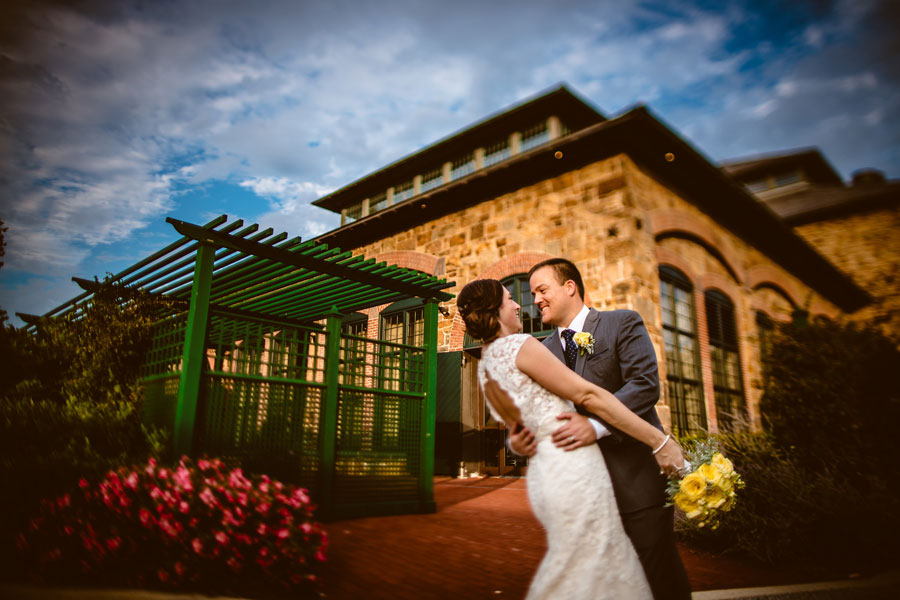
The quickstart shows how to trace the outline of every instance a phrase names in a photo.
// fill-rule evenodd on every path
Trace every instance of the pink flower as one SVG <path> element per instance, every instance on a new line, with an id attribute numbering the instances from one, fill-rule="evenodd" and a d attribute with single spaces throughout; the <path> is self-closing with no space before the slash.
<path id="1" fill-rule="evenodd" d="M 265 523 L 261 523 L 258 528 L 257 531 L 259 535 L 265 535 L 268 529 Z"/>
<path id="2" fill-rule="evenodd" d="M 286 539 L 290 534 L 289 530 L 285 528 L 278 530 L 276 534 L 279 539 Z"/>
<path id="3" fill-rule="evenodd" d="M 203 549 L 203 545 L 200 539 L 198 538 L 194 538 L 192 542 L 192 546 L 195 553 L 199 554 L 201 553 Z"/>
<path id="4" fill-rule="evenodd" d="M 269 485 L 267 481 L 264 481 L 259 484 L 258 488 L 260 492 L 264 494 L 268 493 L 269 489 Z"/>
<path id="5" fill-rule="evenodd" d="M 157 486 L 153 486 L 150 491 L 150 496 L 155 500 L 160 498 L 163 494 L 162 490 L 158 487 Z"/>
<path id="6" fill-rule="evenodd" d="M 106 544 L 109 551 L 115 551 L 120 545 L 121 539 L 117 537 L 106 540 Z"/>
<path id="7" fill-rule="evenodd" d="M 186 571 L 186 567 L 179 561 L 174 564 L 174 570 L 178 577 L 181 578 L 184 574 Z"/>
<path id="8" fill-rule="evenodd" d="M 230 557 L 226 563 L 234 572 L 240 572 L 241 568 L 240 562 L 234 557 Z"/>
<path id="9" fill-rule="evenodd" d="M 219 543 L 223 545 L 227 543 L 228 539 L 227 535 L 223 532 L 221 531 L 217 531 L 214 535 L 214 537 Z"/>
<path id="10" fill-rule="evenodd" d="M 177 486 L 184 490 L 189 492 L 193 490 L 193 486 L 191 480 L 190 471 L 182 466 L 174 473 L 173 478 Z"/>
<path id="11" fill-rule="evenodd" d="M 150 521 L 152 517 L 152 513 L 145 508 L 141 508 L 139 512 L 139 518 L 143 526 L 147 526 Z"/>
<path id="12" fill-rule="evenodd" d="M 148 462 L 148 466 L 144 469 L 147 474 L 152 476 L 155 470 L 157 463 L 155 459 L 154 458 L 150 458 Z"/>
<path id="13" fill-rule="evenodd" d="M 159 525 L 162 530 L 171 537 L 177 537 L 178 532 L 175 526 L 167 514 L 164 518 L 159 521 Z"/>
<path id="14" fill-rule="evenodd" d="M 261 503 L 257 506 L 256 510 L 262 514 L 266 514 L 268 511 L 270 507 L 270 505 L 266 503 Z"/>
<path id="15" fill-rule="evenodd" d="M 197 463 L 198 468 L 202 470 L 205 470 L 211 467 L 210 462 L 204 459 L 200 459 Z"/>
<path id="16" fill-rule="evenodd" d="M 189 505 L 186 501 L 181 501 L 179 505 L 179 509 L 181 512 L 185 514 L 189 512 Z"/>
<path id="17" fill-rule="evenodd" d="M 301 525 L 301 530 L 302 530 L 304 534 L 308 534 L 312 531 L 312 527 L 309 523 L 305 522 Z"/>
<path id="18" fill-rule="evenodd" d="M 212 507 L 216 504 L 214 495 L 210 489 L 207 487 L 199 494 L 199 498 L 206 504 L 211 507 Z"/>
<path id="19" fill-rule="evenodd" d="M 161 479 L 165 479 L 168 477 L 169 473 L 168 469 L 163 468 L 161 470 L 160 468 L 158 475 Z"/>
<path id="20" fill-rule="evenodd" d="M 78 483 L 78 484 L 81 489 L 85 489 L 89 486 L 88 482 L 85 478 L 81 478 Z"/>
<path id="21" fill-rule="evenodd" d="M 125 485 L 129 488 L 133 490 L 137 490 L 138 480 L 138 476 L 136 472 L 132 471 L 129 475 L 125 480 Z"/>
<path id="22" fill-rule="evenodd" d="M 321 551 L 317 551 L 315 555 L 315 559 L 321 562 L 325 562 L 326 561 L 326 557 L 324 553 L 320 550 Z"/>

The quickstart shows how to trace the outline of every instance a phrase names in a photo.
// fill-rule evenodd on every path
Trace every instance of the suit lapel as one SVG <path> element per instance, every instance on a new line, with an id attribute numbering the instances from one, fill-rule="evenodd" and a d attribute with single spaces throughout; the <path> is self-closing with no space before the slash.
<path id="1" fill-rule="evenodd" d="M 591 308 L 585 320 L 582 331 L 590 333 L 594 340 L 594 353 L 598 353 L 599 349 L 597 339 L 596 330 L 601 319 L 601 313 Z M 582 353 L 580 349 L 576 357 L 575 371 L 579 376 L 583 376 L 586 361 L 589 356 L 587 353 Z"/>
<path id="2" fill-rule="evenodd" d="M 552 354 L 565 364 L 564 352 L 559 338 L 558 329 L 554 326 L 553 330 L 548 336 L 546 340 L 546 344 Z"/>

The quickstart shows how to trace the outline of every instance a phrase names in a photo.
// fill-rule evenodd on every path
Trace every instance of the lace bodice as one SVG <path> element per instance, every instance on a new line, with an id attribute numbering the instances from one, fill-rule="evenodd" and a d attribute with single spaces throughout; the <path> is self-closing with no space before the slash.
<path id="1" fill-rule="evenodd" d="M 531 336 L 527 334 L 514 334 L 496 340 L 484 349 L 478 370 L 479 381 L 483 388 L 486 381 L 485 370 L 508 393 L 520 411 L 525 425 L 534 432 L 539 442 L 551 434 L 560 424 L 555 417 L 560 413 L 575 410 L 572 402 L 563 399 L 547 390 L 517 368 L 515 363 L 517 355 L 522 346 Z M 501 420 L 494 408 L 488 403 L 492 415 L 497 421 Z"/>

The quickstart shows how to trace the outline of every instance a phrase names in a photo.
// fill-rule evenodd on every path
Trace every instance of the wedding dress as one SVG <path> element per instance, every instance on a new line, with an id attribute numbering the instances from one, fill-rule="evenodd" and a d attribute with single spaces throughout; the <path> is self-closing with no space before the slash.
<path id="1" fill-rule="evenodd" d="M 480 384 L 485 386 L 485 371 L 508 393 L 520 411 L 525 425 L 536 435 L 537 453 L 528 463 L 527 490 L 533 512 L 546 530 L 548 549 L 531 583 L 526 600 L 551 599 L 651 599 L 651 593 L 638 557 L 622 525 L 610 480 L 602 454 L 596 444 L 566 452 L 556 447 L 551 440 L 552 432 L 563 424 L 555 415 L 574 410 L 573 404 L 549 392 L 516 368 L 516 357 L 522 345 L 531 335 L 516 334 L 497 339 L 484 349 L 478 370 Z M 494 408 L 490 407 L 494 418 L 500 420 Z"/>

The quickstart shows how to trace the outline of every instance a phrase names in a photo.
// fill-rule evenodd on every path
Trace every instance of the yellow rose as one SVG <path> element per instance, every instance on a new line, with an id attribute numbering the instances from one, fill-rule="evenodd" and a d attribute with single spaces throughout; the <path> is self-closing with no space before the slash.
<path id="1" fill-rule="evenodd" d="M 673 499 L 676 506 L 683 512 L 688 513 L 698 509 L 697 503 L 687 498 L 685 494 L 681 492 L 675 494 Z"/>
<path id="2" fill-rule="evenodd" d="M 707 485 L 705 477 L 698 472 L 694 472 L 687 475 L 682 479 L 679 485 L 681 492 L 683 492 L 688 500 L 695 502 L 701 499 L 705 493 Z"/>
<path id="3" fill-rule="evenodd" d="M 707 493 L 706 500 L 709 507 L 713 509 L 717 509 L 723 506 L 727 500 L 727 496 L 725 492 L 718 487 L 713 486 Z"/>
<path id="4" fill-rule="evenodd" d="M 723 476 L 715 485 L 724 492 L 727 493 L 733 489 L 734 483 L 733 479 L 730 477 L 725 477 Z"/>
<path id="5" fill-rule="evenodd" d="M 726 458 L 720 453 L 717 453 L 712 456 L 711 463 L 715 465 L 721 469 L 724 475 L 730 475 L 733 471 L 733 462 Z"/>
<path id="6" fill-rule="evenodd" d="M 723 472 L 720 467 L 712 463 L 705 463 L 698 468 L 698 470 L 711 484 L 716 484 L 723 479 Z"/>

